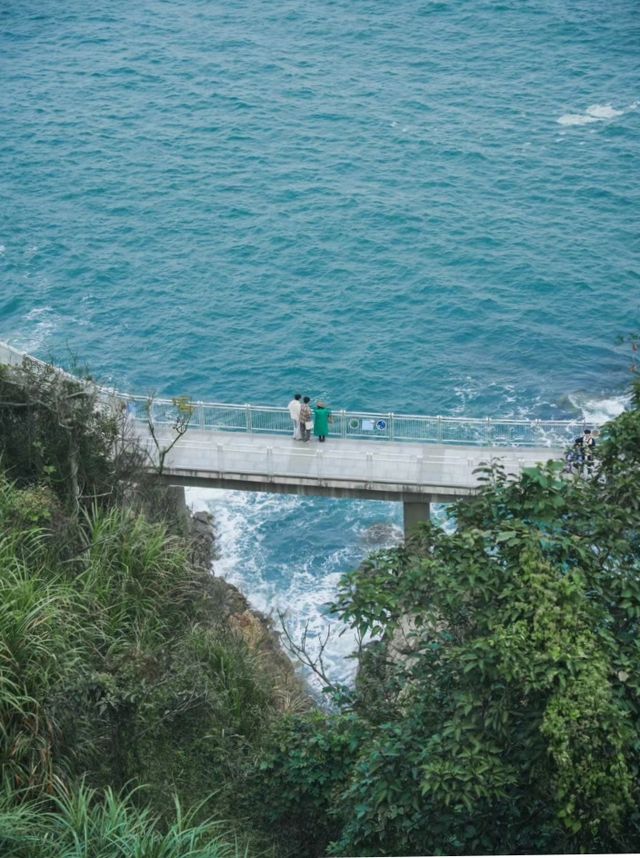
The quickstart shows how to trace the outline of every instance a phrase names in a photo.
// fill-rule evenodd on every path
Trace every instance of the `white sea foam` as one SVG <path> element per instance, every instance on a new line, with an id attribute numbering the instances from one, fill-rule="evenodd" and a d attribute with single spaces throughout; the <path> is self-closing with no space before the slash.
<path id="1" fill-rule="evenodd" d="M 569 396 L 569 400 L 574 406 L 581 413 L 584 420 L 595 425 L 600 425 L 612 419 L 622 413 L 631 401 L 628 395 L 623 395 L 610 397 L 599 399 L 577 393 Z"/>
<path id="2" fill-rule="evenodd" d="M 303 549 L 296 557 L 296 548 L 292 549 L 291 560 L 274 560 L 273 554 L 265 544 L 266 527 L 272 531 L 284 514 L 302 512 L 309 499 L 294 496 L 256 495 L 218 490 L 187 489 L 187 502 L 193 510 L 208 510 L 214 514 L 217 557 L 212 565 L 214 573 L 238 587 L 247 597 L 254 608 L 273 618 L 277 629 L 281 614 L 293 640 L 300 642 L 306 630 L 308 650 L 312 653 L 316 652 L 328 629 L 330 636 L 324 652 L 324 659 L 328 673 L 334 681 L 349 682 L 353 677 L 355 662 L 349 658 L 358 645 L 355 633 L 339 620 L 327 618 L 326 605 L 335 599 L 341 574 L 353 566 L 354 545 L 348 545 L 330 551 L 323 557 L 307 558 Z M 320 681 L 309 675 L 310 684 L 319 689 Z M 291 545 L 296 546 L 297 533 L 291 533 Z M 358 540 L 354 532 L 353 541 L 357 548 Z"/>
<path id="3" fill-rule="evenodd" d="M 565 114 L 558 118 L 557 122 L 562 125 L 567 126 L 583 125 L 598 121 L 598 119 L 585 113 L 586 114 Z"/>
<path id="4" fill-rule="evenodd" d="M 624 111 L 613 108 L 610 104 L 604 105 L 595 104 L 590 106 L 582 113 L 572 113 L 564 114 L 558 118 L 557 123 L 564 126 L 578 126 L 613 119 L 624 114 Z"/>
<path id="5" fill-rule="evenodd" d="M 28 353 L 37 353 L 45 344 L 52 334 L 60 325 L 61 319 L 51 306 L 34 307 L 24 318 L 31 325 L 25 326 L 25 335 L 14 340 L 16 347 Z"/>
<path id="6" fill-rule="evenodd" d="M 618 116 L 623 115 L 624 111 L 615 109 L 610 105 L 596 105 L 589 106 L 586 111 L 587 115 L 591 116 L 597 119 L 612 119 Z"/>

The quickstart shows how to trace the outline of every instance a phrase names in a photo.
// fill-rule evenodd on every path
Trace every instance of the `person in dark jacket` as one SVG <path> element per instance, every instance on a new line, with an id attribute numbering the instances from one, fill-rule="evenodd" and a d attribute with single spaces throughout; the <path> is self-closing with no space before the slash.
<path id="1" fill-rule="evenodd" d="M 584 461 L 589 472 L 592 469 L 594 460 L 594 451 L 596 444 L 594 433 L 592 433 L 590 429 L 585 429 L 583 434 L 582 447 Z"/>

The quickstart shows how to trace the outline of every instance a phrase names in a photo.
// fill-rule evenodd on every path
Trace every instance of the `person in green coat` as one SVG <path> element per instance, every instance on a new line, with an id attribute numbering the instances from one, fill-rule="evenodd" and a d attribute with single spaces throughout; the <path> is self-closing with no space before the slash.
<path id="1" fill-rule="evenodd" d="M 314 433 L 318 438 L 320 442 L 324 442 L 328 433 L 329 422 L 332 422 L 331 412 L 322 401 L 318 401 L 314 413 Z"/>

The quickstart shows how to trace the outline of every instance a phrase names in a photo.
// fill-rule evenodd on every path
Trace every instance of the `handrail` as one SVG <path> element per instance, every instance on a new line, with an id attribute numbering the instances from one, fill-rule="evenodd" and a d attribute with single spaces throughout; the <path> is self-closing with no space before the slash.
<path id="1" fill-rule="evenodd" d="M 588 422 L 583 419 L 569 420 L 529 420 L 505 418 L 472 418 L 439 415 L 435 416 L 339 409 L 333 411 L 334 424 L 330 431 L 333 436 L 362 440 L 512 447 L 566 445 L 582 432 Z M 283 436 L 291 434 L 292 426 L 286 407 L 188 400 L 189 407 L 195 409 L 194 427 L 212 431 Z M 110 402 L 117 401 L 135 421 L 172 425 L 179 413 L 179 399 L 159 398 L 125 393 L 89 382 L 100 397 Z M 49 365 L 0 342 L 0 361 L 15 365 L 26 359 L 43 366 Z M 63 370 L 59 370 L 64 376 L 74 378 Z"/>
<path id="2" fill-rule="evenodd" d="M 399 442 L 432 443 L 451 445 L 530 447 L 568 445 L 586 427 L 586 420 L 536 420 L 450 417 L 363 411 L 334 410 L 330 435 L 344 439 Z M 197 401 L 189 401 L 189 407 L 193 409 L 193 426 L 202 430 L 257 435 L 289 436 L 292 432 L 292 424 L 287 408 L 281 407 Z M 149 398 L 135 395 L 127 397 L 127 407 L 131 416 L 142 422 L 150 420 L 156 425 L 171 425 L 177 418 L 184 403 L 176 400 Z"/>

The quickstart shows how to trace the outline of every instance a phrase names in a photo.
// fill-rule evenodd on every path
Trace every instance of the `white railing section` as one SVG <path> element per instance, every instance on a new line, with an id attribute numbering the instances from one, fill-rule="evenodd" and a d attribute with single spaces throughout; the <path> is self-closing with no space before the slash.
<path id="1" fill-rule="evenodd" d="M 329 431 L 333 437 L 365 440 L 470 445 L 523 447 L 566 446 L 587 426 L 584 420 L 555 421 L 410 415 L 387 412 L 350 411 L 333 409 L 333 423 Z M 288 411 L 283 407 L 230 404 L 188 400 L 191 413 L 190 423 L 193 427 L 221 432 L 290 436 L 292 427 Z M 100 397 L 110 404 L 115 402 L 126 408 L 131 417 L 146 424 L 149 419 L 157 426 L 173 424 L 179 415 L 177 400 L 126 394 L 95 385 Z M 41 365 L 45 363 L 0 342 L 0 363 L 18 365 L 25 359 Z"/>
<path id="2" fill-rule="evenodd" d="M 571 443 L 577 435 L 581 434 L 586 425 L 585 420 L 556 421 L 450 417 L 398 414 L 391 412 L 374 412 L 333 410 L 330 437 L 377 441 L 432 443 L 451 445 L 472 445 L 526 447 L 563 446 Z M 191 425 L 195 428 L 222 432 L 288 436 L 292 434 L 292 424 L 287 408 L 191 401 Z M 155 425 L 172 425 L 179 416 L 179 407 L 174 400 L 127 396 L 128 410 L 132 417 L 145 422 L 150 418 Z"/>

